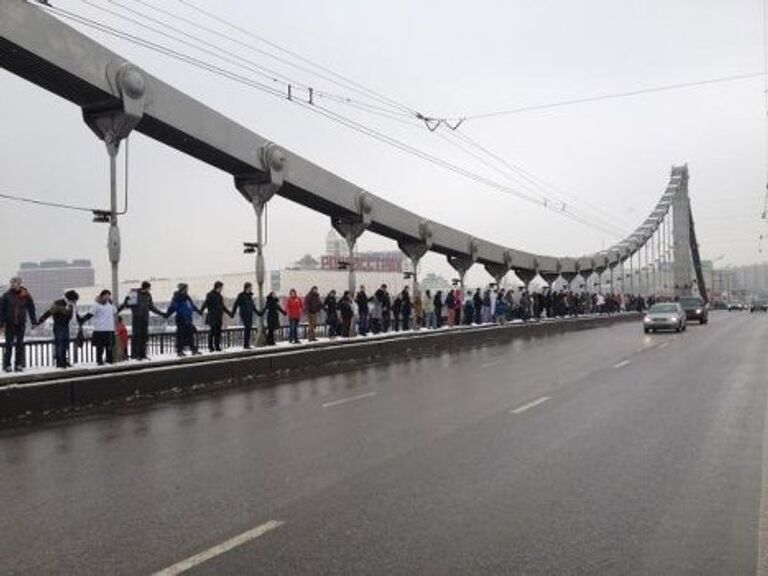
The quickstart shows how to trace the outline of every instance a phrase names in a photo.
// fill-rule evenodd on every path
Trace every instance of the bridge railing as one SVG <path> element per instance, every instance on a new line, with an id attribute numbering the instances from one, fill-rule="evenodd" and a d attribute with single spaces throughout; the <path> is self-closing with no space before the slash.
<path id="1" fill-rule="evenodd" d="M 54 348 L 54 340 L 50 338 L 31 338 L 24 341 L 26 367 L 31 368 L 51 367 L 55 365 Z M 149 357 L 176 352 L 176 336 L 175 332 L 149 333 L 147 347 Z M 83 338 L 82 345 L 78 345 L 73 338 L 69 345 L 69 357 L 72 364 L 96 363 L 96 351 L 90 336 Z M 244 331 L 243 327 L 232 326 L 222 329 L 222 348 L 231 348 L 243 345 L 243 339 Z M 209 328 L 197 329 L 196 338 L 196 343 L 201 349 L 205 349 Z M 282 326 L 274 332 L 276 342 L 288 340 L 289 330 L 288 326 Z M 327 333 L 327 325 L 317 324 L 315 331 L 317 337 L 325 337 Z M 307 338 L 308 324 L 300 324 L 299 329 L 299 336 L 302 340 Z M 251 341 L 255 343 L 258 330 L 253 327 Z M 2 347 L 0 347 L 0 359 L 4 354 Z M 129 339 L 128 353 L 132 344 Z"/>

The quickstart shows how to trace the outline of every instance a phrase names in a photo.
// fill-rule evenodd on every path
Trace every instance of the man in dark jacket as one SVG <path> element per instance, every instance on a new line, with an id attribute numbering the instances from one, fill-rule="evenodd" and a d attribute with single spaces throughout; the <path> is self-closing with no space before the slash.
<path id="1" fill-rule="evenodd" d="M 374 297 L 379 303 L 381 307 L 381 330 L 384 332 L 388 332 L 390 328 L 392 305 L 391 297 L 388 292 L 387 284 L 382 284 L 380 288 L 375 292 Z"/>
<path id="2" fill-rule="evenodd" d="M 147 351 L 147 346 L 149 330 L 149 314 L 151 312 L 159 316 L 165 317 L 165 314 L 155 306 L 150 292 L 151 286 L 150 282 L 143 281 L 139 290 L 132 290 L 131 294 L 125 298 L 124 302 L 119 306 L 118 313 L 126 308 L 130 308 L 132 317 L 131 346 L 130 354 L 131 358 L 139 360 L 148 360 Z"/>
<path id="3" fill-rule="evenodd" d="M 357 304 L 358 312 L 358 332 L 360 336 L 366 336 L 368 329 L 368 320 L 369 312 L 368 305 L 371 299 L 367 295 L 365 288 L 365 286 L 361 285 L 359 290 L 355 297 L 355 303 Z"/>
<path id="4" fill-rule="evenodd" d="M 309 341 L 316 341 L 316 329 L 318 317 L 323 308 L 323 304 L 320 297 L 317 286 L 312 286 L 312 287 L 305 297 L 304 307 L 307 313 L 308 321 L 307 337 Z"/>
<path id="5" fill-rule="evenodd" d="M 433 301 L 434 310 L 435 318 L 435 326 L 439 329 L 442 325 L 442 308 L 443 306 L 442 291 L 438 290 L 435 295 Z"/>
<path id="6" fill-rule="evenodd" d="M 209 326 L 208 343 L 209 352 L 221 351 L 221 339 L 224 313 L 228 314 L 231 318 L 234 314 L 226 308 L 222 294 L 223 284 L 221 281 L 216 281 L 211 291 L 207 294 L 204 302 L 201 308 L 201 313 L 208 312 L 204 322 Z"/>
<path id="7" fill-rule="evenodd" d="M 237 297 L 233 306 L 232 317 L 239 311 L 241 321 L 243 325 L 243 345 L 246 350 L 251 348 L 251 339 L 253 326 L 254 314 L 258 312 L 253 299 L 252 282 L 246 282 L 241 293 Z"/>
<path id="8" fill-rule="evenodd" d="M 25 357 L 24 338 L 27 314 L 33 324 L 37 323 L 34 303 L 32 297 L 26 288 L 22 286 L 21 278 L 15 277 L 10 280 L 10 286 L 8 290 L 0 299 L 0 329 L 5 329 L 5 340 L 3 360 L 3 369 L 6 373 L 11 371 L 11 355 L 15 348 L 15 358 L 14 367 L 17 372 L 22 372 L 25 366 Z"/>
<path id="9" fill-rule="evenodd" d="M 413 309 L 408 287 L 406 286 L 402 291 L 400 296 L 401 306 L 400 310 L 402 330 L 405 331 L 410 329 L 410 319 Z"/>
<path id="10" fill-rule="evenodd" d="M 477 288 L 473 296 L 473 315 L 472 322 L 476 324 L 482 324 L 482 316 L 483 298 L 481 294 L 480 288 Z"/>
<path id="11" fill-rule="evenodd" d="M 324 301 L 323 307 L 325 311 L 327 330 L 327 334 L 330 339 L 340 335 L 338 311 L 338 303 L 336 297 L 336 290 L 331 290 L 326 297 Z"/>

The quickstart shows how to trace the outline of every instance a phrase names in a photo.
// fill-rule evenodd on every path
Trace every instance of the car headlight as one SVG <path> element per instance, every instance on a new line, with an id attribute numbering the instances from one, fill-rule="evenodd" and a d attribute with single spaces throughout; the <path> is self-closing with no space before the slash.
<path id="1" fill-rule="evenodd" d="M 651 322 L 651 318 L 650 317 L 646 315 L 644 318 L 644 322 L 646 323 L 650 323 Z"/>
<path id="2" fill-rule="evenodd" d="M 696 314 L 700 314 L 702 313 L 702 309 L 696 309 L 695 312 Z"/>

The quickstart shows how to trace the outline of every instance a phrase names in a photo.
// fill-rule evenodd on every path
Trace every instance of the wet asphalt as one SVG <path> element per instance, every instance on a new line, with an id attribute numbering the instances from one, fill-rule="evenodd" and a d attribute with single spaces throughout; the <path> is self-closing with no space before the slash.
<path id="1" fill-rule="evenodd" d="M 190 574 L 747 574 L 756 573 L 768 361 L 768 314 L 713 313 L 709 326 L 691 325 L 686 333 L 643 335 L 640 324 L 630 323 L 370 366 L 329 376 L 299 379 L 267 388 L 240 389 L 27 428 L 0 431 L 0 574 L 152 574 L 206 550 L 209 557 L 189 570 Z M 281 522 L 262 534 L 248 532 L 271 521 Z M 241 534 L 244 541 L 228 550 L 221 546 Z"/>

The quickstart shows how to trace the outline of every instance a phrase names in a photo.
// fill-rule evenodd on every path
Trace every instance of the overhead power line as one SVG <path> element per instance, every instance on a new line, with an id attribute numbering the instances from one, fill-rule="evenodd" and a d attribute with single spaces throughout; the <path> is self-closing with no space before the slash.
<path id="1" fill-rule="evenodd" d="M 42 200 L 36 198 L 32 198 L 4 193 L 0 193 L 0 198 L 11 201 L 36 205 L 76 211 L 81 211 L 90 213 L 94 211 L 94 208 L 72 205 L 63 203 L 59 203 Z"/>
<path id="2" fill-rule="evenodd" d="M 554 205 L 547 205 L 547 198 L 529 194 L 491 179 L 417 148 L 372 128 L 335 112 L 316 103 L 312 105 L 295 99 L 292 103 L 410 154 L 476 182 L 546 208 L 570 219 L 614 236 L 620 236 L 616 232 L 575 213 L 564 204 L 558 208 Z M 211 63 L 126 32 L 70 11 L 46 5 L 47 9 L 65 18 L 163 54 L 271 95 L 284 99 L 283 93 L 269 84 L 265 84 Z"/>
<path id="3" fill-rule="evenodd" d="M 541 104 L 523 106 L 445 119 L 444 120 L 454 122 L 461 120 L 465 121 L 484 119 L 502 116 L 515 115 L 535 111 L 622 98 L 633 97 L 648 94 L 685 89 L 703 86 L 757 78 L 766 76 L 765 72 L 746 73 L 712 78 L 688 82 L 669 84 L 626 91 L 564 100 Z"/>

